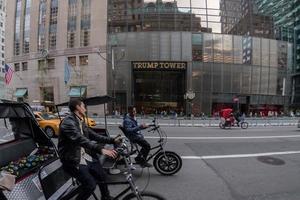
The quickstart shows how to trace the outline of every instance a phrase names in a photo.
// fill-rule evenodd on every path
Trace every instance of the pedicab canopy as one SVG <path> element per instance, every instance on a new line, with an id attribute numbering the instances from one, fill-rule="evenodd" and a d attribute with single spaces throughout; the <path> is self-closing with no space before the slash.
<path id="1" fill-rule="evenodd" d="M 6 171 L 16 176 L 18 180 L 40 166 L 46 161 L 56 156 L 55 146 L 51 140 L 39 126 L 31 109 L 27 103 L 22 103 L 4 100 L 0 100 L 0 171 Z"/>
<path id="2" fill-rule="evenodd" d="M 224 108 L 226 109 L 222 109 L 220 112 L 220 116 L 226 119 L 227 118 L 229 118 L 233 112 L 233 109 L 229 108 Z"/>
<path id="3" fill-rule="evenodd" d="M 114 98 L 107 95 L 103 96 L 98 96 L 87 98 L 81 99 L 84 103 L 84 104 L 88 106 L 92 106 L 104 104 L 108 103 L 114 100 Z M 70 101 L 62 103 L 60 104 L 55 105 L 57 106 L 68 106 L 69 102 Z"/>
<path id="4" fill-rule="evenodd" d="M 107 95 L 103 95 L 105 96 L 98 96 L 86 98 L 81 99 L 87 107 L 88 106 L 92 106 L 99 105 L 103 104 L 104 105 L 105 121 L 105 129 L 107 129 L 107 124 L 106 113 L 106 109 L 105 104 L 110 102 L 114 101 L 114 98 Z M 56 105 L 57 108 L 63 106 L 68 106 L 69 102 L 70 101 L 62 103 Z"/>

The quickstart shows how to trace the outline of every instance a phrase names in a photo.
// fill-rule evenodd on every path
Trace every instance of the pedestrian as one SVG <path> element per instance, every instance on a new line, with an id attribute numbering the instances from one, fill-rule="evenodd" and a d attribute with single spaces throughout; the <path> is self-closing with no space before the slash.
<path id="1" fill-rule="evenodd" d="M 62 122 L 59 128 L 58 148 L 59 154 L 63 169 L 72 177 L 76 178 L 80 182 L 80 186 L 82 189 L 76 198 L 76 200 L 85 200 L 89 198 L 95 189 L 97 183 L 101 192 L 101 200 L 109 200 L 113 199 L 110 195 L 107 184 L 103 183 L 106 179 L 105 173 L 100 163 L 96 158 L 96 153 L 115 158 L 118 156 L 115 150 L 108 150 L 103 148 L 104 144 L 115 144 L 120 142 L 119 138 L 112 138 L 98 135 L 88 127 L 86 125 L 84 121 L 86 109 L 84 103 L 78 99 L 74 99 L 69 102 L 69 108 L 71 112 Z"/>
<path id="2" fill-rule="evenodd" d="M 126 137 L 133 143 L 135 143 L 142 147 L 139 153 L 135 159 L 136 162 L 142 166 L 140 167 L 152 167 L 151 163 L 147 163 L 147 159 L 149 152 L 151 148 L 150 144 L 145 140 L 143 135 L 140 131 L 149 127 L 148 125 L 144 124 L 139 125 L 136 119 L 136 108 L 133 106 L 129 106 L 128 110 L 129 114 L 124 117 L 123 125 L 123 129 L 124 127 Z"/>

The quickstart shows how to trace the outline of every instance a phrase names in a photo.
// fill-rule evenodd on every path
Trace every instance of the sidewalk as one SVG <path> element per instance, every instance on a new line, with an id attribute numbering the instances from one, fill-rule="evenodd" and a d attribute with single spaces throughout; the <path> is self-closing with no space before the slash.
<path id="1" fill-rule="evenodd" d="M 181 118 L 175 119 L 157 118 L 157 123 L 162 126 L 184 127 L 218 127 L 221 120 L 213 118 L 205 119 L 198 118 L 190 119 L 185 119 Z M 266 119 L 258 118 L 246 118 L 245 121 L 249 123 L 249 127 L 255 127 L 276 126 L 297 126 L 298 119 L 294 117 L 284 117 L 282 118 L 264 118 Z M 124 119 L 120 118 L 116 118 L 108 117 L 107 120 L 107 124 L 110 125 L 121 125 Z M 138 119 L 139 123 L 144 123 L 148 124 L 152 123 L 153 118 L 140 118 L 140 117 L 136 119 Z M 104 125 L 105 121 L 103 117 L 101 118 L 97 118 L 93 117 L 98 125 Z"/>

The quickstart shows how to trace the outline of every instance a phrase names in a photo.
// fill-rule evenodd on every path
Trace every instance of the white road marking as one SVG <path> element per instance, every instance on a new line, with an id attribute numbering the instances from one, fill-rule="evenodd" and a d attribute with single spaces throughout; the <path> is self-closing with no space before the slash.
<path id="1" fill-rule="evenodd" d="M 288 135 L 282 136 L 282 135 L 280 136 L 252 136 L 236 137 L 232 136 L 234 137 L 193 137 L 195 136 L 189 137 L 168 137 L 168 139 L 181 140 L 215 140 L 238 139 L 270 139 L 287 138 L 300 138 L 300 135 Z M 155 136 L 145 136 L 145 138 L 150 139 L 159 139 L 159 137 Z"/>
<path id="2" fill-rule="evenodd" d="M 202 156 L 181 156 L 182 159 L 206 159 L 204 160 L 213 159 L 231 158 L 246 158 L 253 157 L 266 156 L 283 155 L 300 154 L 300 151 L 288 151 L 284 152 L 270 152 L 264 153 L 246 154 L 240 154 L 224 155 L 220 155 Z"/>

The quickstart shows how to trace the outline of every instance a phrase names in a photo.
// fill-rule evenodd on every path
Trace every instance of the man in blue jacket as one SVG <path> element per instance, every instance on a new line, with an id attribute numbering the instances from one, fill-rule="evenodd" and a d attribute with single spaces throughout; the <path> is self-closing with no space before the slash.
<path id="1" fill-rule="evenodd" d="M 147 162 L 146 160 L 148 155 L 151 148 L 150 144 L 145 140 L 143 135 L 140 131 L 147 128 L 150 126 L 143 124 L 139 125 L 135 118 L 136 116 L 136 108 L 132 106 L 128 106 L 128 114 L 124 116 L 123 126 L 125 131 L 126 136 L 131 142 L 136 143 L 140 146 L 142 147 L 139 153 L 135 159 L 136 162 L 142 166 L 140 167 L 152 167 L 152 165 L 148 163 Z"/>

